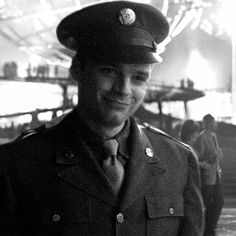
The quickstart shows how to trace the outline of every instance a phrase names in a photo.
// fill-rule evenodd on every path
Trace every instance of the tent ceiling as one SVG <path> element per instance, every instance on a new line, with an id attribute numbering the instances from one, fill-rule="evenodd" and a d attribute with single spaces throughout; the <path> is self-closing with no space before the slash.
<path id="1" fill-rule="evenodd" d="M 99 0 L 28 0 L 0 0 L 0 21 L 1 25 L 0 30 L 0 35 L 13 43 L 22 50 L 42 56 L 48 59 L 52 62 L 63 65 L 65 62 L 69 62 L 73 52 L 64 48 L 64 47 L 59 44 L 56 38 L 55 29 L 60 20 L 71 12 L 79 9 L 85 5 L 100 2 Z M 198 0 L 158 0 L 160 1 L 152 0 L 143 0 L 142 2 L 150 3 L 154 5 L 165 12 L 168 12 L 168 16 L 174 23 L 174 16 L 178 13 L 181 6 L 186 6 L 186 10 L 191 10 L 191 6 L 196 7 L 195 2 L 202 2 Z M 183 19 L 184 14 L 182 16 Z"/>

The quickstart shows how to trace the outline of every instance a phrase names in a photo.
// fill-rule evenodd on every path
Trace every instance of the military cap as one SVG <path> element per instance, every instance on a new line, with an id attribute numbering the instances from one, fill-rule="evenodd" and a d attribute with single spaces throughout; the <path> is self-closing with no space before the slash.
<path id="1" fill-rule="evenodd" d="M 166 18 L 159 10 L 152 6 L 147 4 L 127 1 L 114 1 L 112 2 L 105 2 L 89 6 L 72 13 L 63 19 L 59 24 L 57 28 L 57 36 L 60 43 L 79 54 L 84 54 L 93 59 L 99 60 L 127 63 L 151 63 L 158 62 L 160 58 L 157 54 L 157 45 L 164 40 L 168 34 L 169 30 L 169 25 Z"/>

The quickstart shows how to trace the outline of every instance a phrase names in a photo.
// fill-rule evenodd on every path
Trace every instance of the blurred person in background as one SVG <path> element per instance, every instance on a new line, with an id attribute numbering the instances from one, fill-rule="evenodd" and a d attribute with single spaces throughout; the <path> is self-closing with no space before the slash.
<path id="1" fill-rule="evenodd" d="M 216 227 L 223 207 L 224 201 L 223 197 L 222 188 L 221 176 L 222 172 L 220 165 L 221 161 L 222 163 L 223 155 L 222 151 L 219 146 L 217 137 L 216 133 L 217 125 L 215 119 L 211 114 L 208 114 L 203 117 L 203 123 L 204 129 L 199 135 L 194 145 L 194 147 L 198 154 L 199 162 L 206 162 L 206 165 L 201 169 L 202 189 L 202 194 L 204 202 L 206 208 L 205 217 L 205 229 L 204 236 L 215 236 Z"/>
<path id="2" fill-rule="evenodd" d="M 207 170 L 210 166 L 211 165 L 206 162 L 208 161 L 200 161 L 198 152 L 194 147 L 196 141 L 200 131 L 200 127 L 198 123 L 191 119 L 189 119 L 184 121 L 181 127 L 180 133 L 180 137 L 181 141 L 188 145 L 194 153 L 198 163 L 198 165 L 200 168 L 201 171 L 201 168 L 207 168 Z"/>
<path id="3" fill-rule="evenodd" d="M 200 128 L 197 122 L 196 122 L 193 120 L 189 119 L 184 121 L 181 127 L 180 133 L 180 137 L 181 141 L 187 144 L 191 147 L 193 147 L 193 145 L 195 142 L 199 133 L 199 128 Z"/>

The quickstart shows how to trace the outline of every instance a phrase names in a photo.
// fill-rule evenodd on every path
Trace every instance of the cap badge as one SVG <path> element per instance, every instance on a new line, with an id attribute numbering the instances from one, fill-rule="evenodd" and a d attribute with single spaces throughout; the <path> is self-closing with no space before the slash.
<path id="1" fill-rule="evenodd" d="M 122 9 L 119 13 L 119 21 L 122 23 L 120 24 L 129 25 L 133 24 L 136 18 L 135 12 L 131 9 L 129 8 L 126 8 Z"/>

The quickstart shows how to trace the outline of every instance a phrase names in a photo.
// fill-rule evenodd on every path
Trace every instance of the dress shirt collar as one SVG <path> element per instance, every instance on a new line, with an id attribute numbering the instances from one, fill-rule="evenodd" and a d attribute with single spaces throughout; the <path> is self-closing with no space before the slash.
<path id="1" fill-rule="evenodd" d="M 75 128 L 76 132 L 79 132 L 79 134 L 91 149 L 92 149 L 96 156 L 98 155 L 99 156 L 102 151 L 102 145 L 103 143 L 106 139 L 107 138 L 97 133 L 92 130 L 91 129 L 85 120 L 80 116 L 78 111 L 76 109 L 73 114 L 78 117 L 76 117 Z M 128 139 L 130 127 L 130 120 L 127 120 L 124 127 L 123 128 L 120 133 L 113 137 L 114 138 L 119 142 L 119 146 L 118 153 L 124 157 L 129 158 L 127 146 Z"/>

